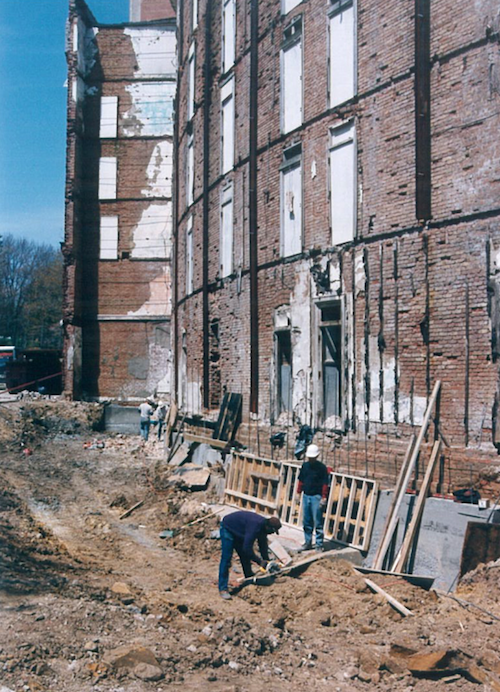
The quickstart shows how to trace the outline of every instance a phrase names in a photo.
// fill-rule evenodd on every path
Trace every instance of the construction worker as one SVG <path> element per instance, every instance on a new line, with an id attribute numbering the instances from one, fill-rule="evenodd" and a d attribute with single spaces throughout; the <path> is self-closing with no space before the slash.
<path id="1" fill-rule="evenodd" d="M 148 440 L 149 432 L 151 421 L 151 416 L 154 410 L 148 399 L 139 405 L 138 409 L 140 413 L 140 434 L 146 442 Z"/>
<path id="2" fill-rule="evenodd" d="M 329 487 L 329 477 L 327 467 L 319 459 L 320 449 L 314 444 L 310 444 L 306 449 L 304 462 L 299 473 L 297 492 L 303 494 L 302 503 L 304 543 L 299 550 L 303 551 L 312 549 L 313 532 L 315 535 L 315 547 L 317 551 L 322 551 L 324 542 L 323 519 L 323 510 L 326 505 Z"/>
<path id="3" fill-rule="evenodd" d="M 157 424 L 158 440 L 161 440 L 162 432 L 166 417 L 167 413 L 167 406 L 163 401 L 159 401 L 156 411 Z"/>
<path id="4" fill-rule="evenodd" d="M 251 565 L 252 561 L 265 568 L 269 561 L 267 535 L 274 533 L 278 533 L 282 523 L 277 517 L 265 518 L 253 512 L 243 511 L 237 511 L 224 517 L 220 527 L 221 555 L 218 584 L 220 596 L 226 600 L 232 599 L 228 589 L 229 571 L 234 550 L 236 551 L 241 561 L 245 578 L 253 575 Z M 255 554 L 252 544 L 257 539 L 261 557 Z"/>

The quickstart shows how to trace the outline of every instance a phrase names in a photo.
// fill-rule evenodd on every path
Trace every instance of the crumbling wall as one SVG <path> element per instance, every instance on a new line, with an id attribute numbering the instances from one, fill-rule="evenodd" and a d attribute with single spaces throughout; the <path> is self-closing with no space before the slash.
<path id="1" fill-rule="evenodd" d="M 173 119 L 176 75 L 175 20 L 168 19 L 157 24 L 97 27 L 81 0 L 75 0 L 70 14 L 70 33 L 73 38 L 69 45 L 70 92 L 77 95 L 76 109 L 80 131 L 76 144 L 72 143 L 74 127 L 69 111 L 69 150 L 74 150 L 74 175 L 68 175 L 67 195 L 78 211 L 67 215 L 66 227 L 67 325 L 67 373 L 73 372 L 74 387 L 66 386 L 69 394 L 91 397 L 136 398 L 158 392 L 169 396 L 172 358 L 170 338 L 172 235 Z M 114 218 L 118 236 L 104 254 L 101 248 L 101 226 Z M 116 180 L 104 190 L 102 183 L 103 160 L 116 166 Z M 73 332 L 76 327 L 81 331 L 80 375 L 71 362 L 75 351 Z M 169 2 L 148 3 L 148 13 L 159 11 L 162 19 L 168 16 L 171 8 Z"/>
<path id="2" fill-rule="evenodd" d="M 237 7 L 236 60 L 234 68 L 235 130 L 235 167 L 225 175 L 221 175 L 221 27 L 218 6 L 210 15 L 210 45 L 205 45 L 205 2 L 200 2 L 198 31 L 192 33 L 190 2 L 182 13 L 181 75 L 178 102 L 178 261 L 179 349 L 184 338 L 197 347 L 184 349 L 179 387 L 185 374 L 195 370 L 200 387 L 221 386 L 243 394 L 245 425 L 249 425 L 248 406 L 251 395 L 250 359 L 252 339 L 258 329 L 258 408 L 265 439 L 270 426 L 297 429 L 303 422 L 320 429 L 318 440 L 329 463 L 336 468 L 388 478 L 396 476 L 410 436 L 421 425 L 434 382 L 443 382 L 435 419 L 445 442 L 439 467 L 440 487 L 445 491 L 471 477 L 481 465 L 495 458 L 498 439 L 498 266 L 498 137 L 498 12 L 494 2 L 485 2 L 480 13 L 470 3 L 441 0 L 430 4 L 430 18 L 397 1 L 357 0 L 357 98 L 329 109 L 326 8 L 317 0 L 301 5 L 283 17 L 278 0 L 259 3 L 257 152 L 250 150 L 251 46 L 250 7 Z M 357 224 L 354 241 L 336 245 L 330 210 L 329 131 L 348 119 L 355 123 Z M 287 135 L 281 132 L 280 61 L 285 30 L 300 13 L 303 27 L 303 125 Z M 320 306 L 329 302 L 342 306 L 341 414 L 325 419 L 322 403 Z M 301 145 L 303 227 L 301 253 L 284 259 L 280 251 L 281 173 L 286 148 Z M 293 407 L 291 412 L 277 417 L 276 320 L 280 310 L 286 311 L 292 338 Z M 233 274 L 220 277 L 221 194 L 230 184 L 233 191 Z M 217 369 L 203 360 L 204 331 L 217 321 L 220 357 Z M 195 113 L 188 123 L 188 54 L 194 41 L 196 46 Z M 194 201 L 187 205 L 186 146 L 194 138 Z M 186 296 L 186 233 L 191 222 L 193 231 L 193 286 Z M 257 222 L 250 227 L 252 186 L 249 165 L 252 154 L 257 156 Z M 257 241 L 256 271 L 250 262 L 250 236 Z M 258 325 L 251 326 L 250 305 L 258 305 Z M 430 99 L 415 82 L 429 78 Z M 420 118 L 428 118 L 428 130 L 416 127 Z M 257 272 L 257 293 L 250 280 L 253 270 Z M 428 444 L 437 432 L 431 425 Z M 422 164 L 422 148 L 430 154 Z"/>

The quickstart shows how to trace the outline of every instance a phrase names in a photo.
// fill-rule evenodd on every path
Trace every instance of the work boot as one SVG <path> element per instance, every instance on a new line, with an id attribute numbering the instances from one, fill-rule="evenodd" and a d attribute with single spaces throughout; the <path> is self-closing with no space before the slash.
<path id="1" fill-rule="evenodd" d="M 325 552 L 325 549 L 323 545 L 316 545 L 315 547 L 315 551 L 319 553 L 321 552 Z"/>
<path id="2" fill-rule="evenodd" d="M 305 543 L 301 545 L 297 552 L 303 552 L 308 551 L 312 549 L 312 544 L 310 543 Z"/>
<path id="3" fill-rule="evenodd" d="M 232 597 L 228 590 L 221 590 L 219 593 L 221 598 L 222 598 L 225 600 L 232 600 Z"/>

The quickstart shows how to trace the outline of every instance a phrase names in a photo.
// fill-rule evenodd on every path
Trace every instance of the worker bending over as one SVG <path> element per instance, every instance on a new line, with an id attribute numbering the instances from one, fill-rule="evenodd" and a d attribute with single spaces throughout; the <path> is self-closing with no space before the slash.
<path id="1" fill-rule="evenodd" d="M 227 600 L 231 598 L 228 588 L 229 571 L 234 550 L 236 551 L 241 561 L 245 578 L 253 575 L 251 563 L 254 562 L 265 568 L 269 560 L 267 536 L 273 533 L 278 533 L 281 526 L 280 520 L 276 517 L 266 518 L 252 512 L 244 511 L 238 511 L 228 515 L 223 519 L 220 527 L 221 555 L 218 584 L 220 596 Z M 254 551 L 253 545 L 256 538 L 259 546 L 260 558 Z"/>

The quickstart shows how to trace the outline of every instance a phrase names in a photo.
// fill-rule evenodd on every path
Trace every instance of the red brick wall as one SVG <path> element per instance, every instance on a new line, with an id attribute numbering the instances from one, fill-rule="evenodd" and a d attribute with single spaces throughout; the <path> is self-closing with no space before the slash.
<path id="1" fill-rule="evenodd" d="M 67 186 L 65 257 L 66 392 L 71 396 L 134 398 L 153 394 L 159 388 L 165 395 L 171 368 L 170 318 L 171 312 L 171 257 L 160 247 L 144 260 L 133 255 L 138 243 L 147 243 L 147 226 L 139 239 L 136 231 L 150 206 L 164 208 L 164 221 L 172 216 L 172 193 L 165 189 L 154 197 L 147 171 L 159 142 L 172 142 L 172 135 L 144 136 L 139 125 L 140 116 L 130 117 L 133 104 L 130 95 L 131 85 L 136 84 L 137 61 L 132 40 L 122 27 L 100 27 L 94 45 L 93 65 L 85 77 L 85 98 L 76 106 L 72 98 L 72 84 L 76 77 L 76 54 L 70 41 L 68 56 L 69 68 Z M 100 217 L 118 215 L 118 256 L 116 260 L 99 260 Z M 103 156 L 117 157 L 117 199 L 98 200 L 99 159 Z M 100 97 L 118 96 L 118 135 L 116 139 L 99 139 Z M 168 2 L 146 4 L 143 9 L 154 19 L 155 8 L 165 13 Z M 154 78 L 161 83 L 174 82 L 176 75 Z M 76 19 L 77 11 L 72 5 L 69 21 Z M 74 342 L 81 343 L 79 354 L 74 356 Z M 174 23 L 170 21 L 170 30 L 173 35 Z"/>
<path id="2" fill-rule="evenodd" d="M 481 465 L 497 462 L 493 438 L 498 372 L 491 346 L 490 247 L 499 248 L 499 129 L 500 69 L 495 44 L 499 29 L 495 3 L 488 1 L 480 15 L 469 2 L 444 0 L 431 3 L 431 221 L 424 227 L 416 219 L 414 52 L 414 6 L 410 3 L 357 0 L 358 97 L 339 110 L 327 109 L 327 7 L 319 0 L 301 4 L 283 19 L 277 0 L 259 3 L 258 169 L 259 357 L 259 411 L 262 424 L 269 427 L 272 409 L 274 354 L 273 321 L 277 306 L 288 304 L 310 316 L 308 335 L 302 321 L 291 326 L 302 353 L 295 375 L 309 382 L 303 393 L 312 423 L 319 384 L 314 378 L 316 288 L 311 279 L 305 296 L 299 297 L 299 278 L 317 259 L 338 266 L 341 280 L 327 296 L 353 302 L 354 325 L 344 355 L 346 361 L 344 411 L 355 401 L 355 413 L 337 433 L 330 431 L 325 453 L 329 461 L 345 469 L 389 477 L 396 472 L 412 428 L 418 423 L 435 380 L 443 382 L 438 423 L 448 445 L 443 452 L 440 488 L 444 491 L 469 480 Z M 203 85 L 205 46 L 205 2 L 200 2 L 199 27 L 191 36 L 189 2 L 183 5 L 183 40 L 178 99 L 179 209 L 177 282 L 179 287 L 178 348 L 183 330 L 188 338 L 187 367 L 202 383 L 202 332 L 203 192 L 209 197 L 208 256 L 209 320 L 218 319 L 221 351 L 220 374 L 221 385 L 244 394 L 244 418 L 248 417 L 250 328 L 249 257 L 249 6 L 237 5 L 237 57 L 234 69 L 236 110 L 234 170 L 223 178 L 220 174 L 220 2 L 212 3 L 210 141 L 209 179 L 203 188 Z M 357 143 L 358 212 L 356 241 L 341 247 L 331 248 L 328 187 L 328 130 L 346 116 L 355 118 Z M 303 16 L 304 96 L 304 126 L 284 137 L 280 132 L 280 49 L 284 27 L 300 12 Z M 286 260 L 280 259 L 280 165 L 285 147 L 302 142 L 304 255 Z M 194 38 L 197 58 L 196 110 L 192 125 L 195 145 L 195 202 L 186 210 L 185 171 L 187 74 L 186 56 Z M 234 183 L 234 265 L 242 271 L 219 281 L 220 190 L 229 179 Z M 185 226 L 189 214 L 193 215 L 195 255 L 193 296 L 185 297 Z"/>

